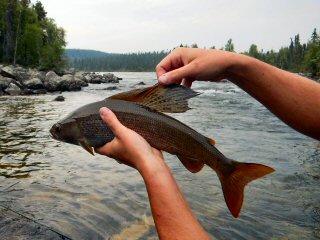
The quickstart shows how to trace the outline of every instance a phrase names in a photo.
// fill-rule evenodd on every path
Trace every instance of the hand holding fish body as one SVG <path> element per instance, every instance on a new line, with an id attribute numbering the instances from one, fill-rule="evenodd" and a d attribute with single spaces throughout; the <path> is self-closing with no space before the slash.
<path id="1" fill-rule="evenodd" d="M 135 90 L 114 95 L 104 100 L 86 105 L 76 110 L 60 121 L 53 126 L 50 131 L 54 139 L 65 142 L 81 146 L 93 155 L 93 148 L 100 147 L 114 139 L 114 135 L 110 128 L 104 123 L 99 114 L 99 108 L 106 107 L 113 111 L 121 123 L 144 137 L 152 147 L 162 150 L 177 156 L 183 164 L 190 172 L 195 173 L 201 170 L 205 164 L 216 171 L 221 183 L 226 203 L 233 216 L 238 218 L 243 201 L 243 195 L 245 186 L 251 181 L 261 177 L 274 171 L 274 169 L 264 165 L 252 163 L 243 163 L 232 160 L 224 156 L 214 145 L 214 140 L 208 138 L 199 133 L 181 122 L 161 112 L 167 112 L 171 113 L 184 112 L 188 110 L 188 99 L 199 95 L 195 91 L 178 85 L 165 86 L 159 85 Z"/>

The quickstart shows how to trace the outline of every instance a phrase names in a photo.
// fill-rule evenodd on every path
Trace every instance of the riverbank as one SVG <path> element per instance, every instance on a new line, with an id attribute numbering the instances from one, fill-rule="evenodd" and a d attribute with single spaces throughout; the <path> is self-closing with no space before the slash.
<path id="1" fill-rule="evenodd" d="M 39 71 L 35 69 L 28 68 L 24 68 L 20 66 L 11 66 L 13 65 L 4 66 L 0 65 L 0 95 L 22 95 L 45 94 L 49 92 L 80 91 L 83 87 L 87 87 L 89 83 L 93 84 L 110 83 L 119 83 L 120 78 L 111 73 L 101 74 L 86 72 L 78 72 L 73 69 L 58 72 L 50 71 Z"/>

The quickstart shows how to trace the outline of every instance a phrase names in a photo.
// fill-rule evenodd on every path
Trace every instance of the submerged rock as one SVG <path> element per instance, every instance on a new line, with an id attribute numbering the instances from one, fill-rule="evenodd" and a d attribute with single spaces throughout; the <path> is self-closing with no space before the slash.
<path id="1" fill-rule="evenodd" d="M 115 86 L 110 86 L 112 87 L 107 87 L 106 90 L 117 90 L 119 88 Z"/>
<path id="2" fill-rule="evenodd" d="M 147 85 L 142 81 L 136 84 L 137 85 Z"/>
<path id="3" fill-rule="evenodd" d="M 60 101 L 60 102 L 65 100 L 65 97 L 61 95 L 57 96 L 54 100 L 55 101 Z"/>
<path id="4" fill-rule="evenodd" d="M 48 227 L 21 215 L 15 212 L 5 208 L 0 207 L 0 231 L 2 240 L 23 239 L 49 239 L 53 240 L 64 239 L 69 239 L 69 238 Z"/>

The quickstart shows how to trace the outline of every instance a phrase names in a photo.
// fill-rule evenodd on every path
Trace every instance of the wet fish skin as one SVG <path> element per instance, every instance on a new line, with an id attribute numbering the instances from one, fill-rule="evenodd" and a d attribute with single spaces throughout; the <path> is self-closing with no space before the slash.
<path id="1" fill-rule="evenodd" d="M 100 107 L 107 107 L 113 111 L 121 123 L 140 134 L 148 141 L 151 146 L 177 156 L 188 170 L 194 173 L 200 171 L 205 164 L 215 170 L 220 180 L 223 190 L 226 202 L 233 216 L 238 217 L 242 205 L 244 188 L 248 182 L 275 171 L 271 168 L 263 165 L 251 163 L 241 163 L 230 159 L 226 157 L 213 145 L 213 141 L 194 130 L 181 122 L 152 108 L 148 107 L 148 103 L 143 103 L 145 92 L 147 92 L 148 97 L 152 100 L 153 106 L 158 107 L 152 99 L 153 91 L 158 91 L 157 86 L 153 89 L 141 90 L 142 94 L 139 94 L 140 99 L 138 103 L 133 101 L 139 98 L 131 93 L 105 99 L 105 100 L 89 104 L 82 107 L 75 111 L 52 127 L 50 131 L 55 139 L 73 144 L 80 145 L 93 154 L 92 147 L 99 147 L 112 140 L 114 136 L 112 132 L 102 120 L 99 114 Z M 170 109 L 170 105 L 163 107 L 163 100 L 157 100 L 161 106 L 160 109 Z M 121 100 L 121 98 L 128 99 L 128 94 L 131 101 Z M 174 106 L 174 111 L 179 111 L 179 107 Z M 167 94 L 170 96 L 170 90 Z"/>

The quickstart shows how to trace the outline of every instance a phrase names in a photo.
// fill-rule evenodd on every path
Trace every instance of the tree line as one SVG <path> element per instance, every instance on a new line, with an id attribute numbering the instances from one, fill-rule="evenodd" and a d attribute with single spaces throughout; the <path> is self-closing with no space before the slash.
<path id="1" fill-rule="evenodd" d="M 86 71 L 154 71 L 156 66 L 168 53 L 168 51 L 161 51 L 159 52 L 155 51 L 153 52 L 145 52 L 122 54 L 108 54 L 104 57 L 92 58 L 77 58 L 69 59 L 69 66 L 76 69 Z"/>
<path id="2" fill-rule="evenodd" d="M 299 72 L 310 73 L 314 76 L 320 76 L 320 37 L 316 29 L 313 29 L 310 40 L 306 43 L 301 43 L 299 33 L 290 39 L 290 44 L 286 47 L 282 47 L 277 51 L 272 50 L 264 51 L 262 48 L 260 51 L 256 44 L 251 44 L 249 50 L 241 53 L 253 57 L 282 69 L 294 72 Z M 127 54 L 109 54 L 96 58 L 95 57 L 79 58 L 74 57 L 69 60 L 69 66 L 79 70 L 90 71 L 154 71 L 156 65 L 171 51 L 162 51 L 160 52 L 146 52 Z M 234 52 L 235 52 L 235 47 L 232 39 L 229 39 L 223 48 L 219 49 Z M 189 46 L 181 44 L 180 47 L 189 47 L 196 48 L 199 46 L 195 43 Z M 214 45 L 211 49 L 216 49 Z"/>
<path id="3" fill-rule="evenodd" d="M 54 20 L 47 17 L 47 13 L 44 8 L 41 2 L 37 1 L 35 4 L 31 4 L 30 0 L 0 0 L 0 62 L 7 64 L 19 64 L 23 66 L 33 67 L 37 67 L 41 69 L 59 69 L 65 66 L 64 49 L 66 45 L 64 29 L 57 26 Z"/>

